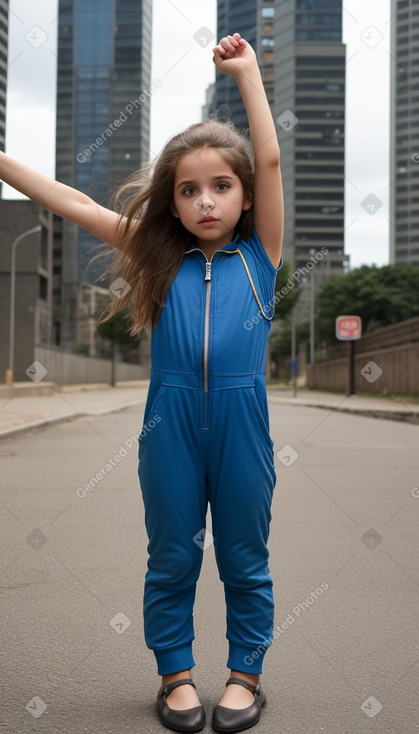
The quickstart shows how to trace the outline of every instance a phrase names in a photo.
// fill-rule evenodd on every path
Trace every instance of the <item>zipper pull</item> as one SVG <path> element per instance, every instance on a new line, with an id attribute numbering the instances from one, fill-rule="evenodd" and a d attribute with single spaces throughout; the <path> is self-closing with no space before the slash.
<path id="1" fill-rule="evenodd" d="M 211 262 L 207 260 L 206 265 L 205 276 L 204 281 L 211 281 Z"/>

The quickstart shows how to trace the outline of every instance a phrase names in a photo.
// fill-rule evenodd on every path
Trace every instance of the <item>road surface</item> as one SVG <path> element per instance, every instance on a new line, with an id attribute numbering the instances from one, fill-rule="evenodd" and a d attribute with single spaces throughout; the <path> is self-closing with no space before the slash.
<path id="1" fill-rule="evenodd" d="M 418 624 L 419 427 L 302 406 L 278 405 L 273 395 L 270 402 L 271 430 L 275 443 L 277 474 L 270 539 L 270 567 L 274 580 L 276 608 L 276 637 L 266 655 L 262 682 L 269 701 L 255 730 L 259 734 L 354 734 L 372 732 L 399 734 L 418 731 L 417 686 L 419 667 Z M 143 510 L 137 475 L 137 449 L 135 438 L 141 428 L 142 408 L 137 407 L 112 414 L 60 424 L 0 442 L 1 497 L 3 700 L 2 725 L 10 733 L 149 734 L 166 731 L 156 719 L 155 702 L 159 683 L 153 654 L 145 647 L 142 622 L 142 594 L 147 555 Z M 211 543 L 205 551 L 195 608 L 194 679 L 208 717 L 204 732 L 211 732 L 210 717 L 227 681 L 224 597 Z"/>

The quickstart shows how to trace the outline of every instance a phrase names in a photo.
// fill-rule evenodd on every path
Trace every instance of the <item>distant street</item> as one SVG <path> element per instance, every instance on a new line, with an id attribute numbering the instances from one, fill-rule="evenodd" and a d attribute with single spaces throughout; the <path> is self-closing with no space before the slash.
<path id="1" fill-rule="evenodd" d="M 274 643 L 266 655 L 262 681 L 268 702 L 259 724 L 252 730 L 261 734 L 360 734 L 366 732 L 401 734 L 417 731 L 418 631 L 419 426 L 300 406 L 280 405 L 273 394 L 270 410 L 278 479 L 274 497 L 270 544 L 276 603 L 276 627 Z M 143 643 L 142 596 L 147 555 L 143 508 L 137 473 L 137 446 L 134 438 L 141 428 L 142 405 L 116 413 L 47 427 L 0 442 L 1 502 L 1 544 L 3 728 L 9 734 L 151 734 L 165 732 L 154 712 L 159 681 L 153 655 Z M 194 679 L 208 718 L 204 732 L 211 732 L 211 713 L 227 681 L 224 595 L 211 546 L 205 550 L 195 609 Z"/>

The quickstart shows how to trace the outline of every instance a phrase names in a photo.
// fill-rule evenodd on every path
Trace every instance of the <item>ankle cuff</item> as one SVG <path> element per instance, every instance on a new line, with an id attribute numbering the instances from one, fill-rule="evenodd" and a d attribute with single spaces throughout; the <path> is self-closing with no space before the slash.
<path id="1" fill-rule="evenodd" d="M 192 642 L 178 647 L 161 650 L 154 650 L 158 668 L 158 675 L 169 675 L 193 668 L 195 664 L 192 652 Z"/>
<path id="2" fill-rule="evenodd" d="M 264 657 L 269 645 L 243 645 L 235 642 L 229 641 L 229 655 L 227 663 L 227 667 L 231 670 L 257 675 L 262 673 Z"/>

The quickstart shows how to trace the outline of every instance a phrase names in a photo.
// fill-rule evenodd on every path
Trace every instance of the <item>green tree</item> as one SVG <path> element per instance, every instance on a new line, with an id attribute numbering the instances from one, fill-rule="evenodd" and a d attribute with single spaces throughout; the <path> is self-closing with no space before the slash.
<path id="1" fill-rule="evenodd" d="M 295 304 L 298 299 L 299 295 L 298 283 L 292 278 L 292 267 L 290 263 L 284 262 L 282 266 L 279 270 L 276 278 L 275 293 L 278 299 L 275 308 L 275 319 L 279 319 L 284 320 L 291 314 Z"/>
<path id="2" fill-rule="evenodd" d="M 328 343 L 333 343 L 335 338 L 335 319 L 339 314 L 353 314 L 361 316 L 363 333 L 368 333 L 379 327 L 399 322 L 419 315 L 419 268 L 401 265 L 391 265 L 380 267 L 366 265 L 356 269 L 344 276 L 331 277 L 319 290 L 316 299 L 316 329 L 318 337 Z"/>
<path id="3" fill-rule="evenodd" d="M 100 336 L 111 341 L 112 351 L 111 385 L 115 386 L 116 361 L 117 345 L 131 344 L 140 341 L 140 334 L 133 336 L 129 333 L 132 305 L 127 303 L 108 320 L 97 325 L 97 330 Z"/>
<path id="4" fill-rule="evenodd" d="M 273 329 L 269 339 L 269 346 L 271 357 L 290 356 L 291 352 L 292 313 L 301 292 L 299 288 L 299 283 L 292 276 L 292 263 L 284 262 L 277 275 L 275 287 L 275 292 L 277 299 L 274 320 L 281 322 L 279 329 Z M 297 332 L 297 340 L 303 337 L 305 331 L 303 327 L 298 327 Z"/>
<path id="5" fill-rule="evenodd" d="M 285 356 L 289 357 L 291 354 L 292 326 L 292 322 L 291 318 L 287 318 L 284 323 L 283 327 L 279 333 L 274 333 L 270 339 L 271 354 L 276 355 Z M 304 322 L 296 326 L 296 339 L 297 345 L 302 342 L 306 342 L 309 340 L 310 332 L 310 327 L 309 322 Z"/>

